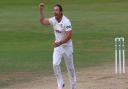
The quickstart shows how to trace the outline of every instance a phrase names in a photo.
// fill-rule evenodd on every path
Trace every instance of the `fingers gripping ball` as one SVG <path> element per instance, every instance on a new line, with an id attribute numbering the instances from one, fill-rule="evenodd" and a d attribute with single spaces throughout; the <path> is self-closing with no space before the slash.
<path id="1" fill-rule="evenodd" d="M 44 7 L 44 3 L 40 3 L 40 6 L 43 7 Z"/>

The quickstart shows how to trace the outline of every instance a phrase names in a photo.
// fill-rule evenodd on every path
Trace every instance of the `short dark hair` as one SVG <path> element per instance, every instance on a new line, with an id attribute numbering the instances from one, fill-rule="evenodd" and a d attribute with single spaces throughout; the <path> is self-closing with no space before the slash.
<path id="1" fill-rule="evenodd" d="M 60 8 L 59 9 L 62 13 L 63 10 L 61 5 L 59 4 L 54 5 Z"/>

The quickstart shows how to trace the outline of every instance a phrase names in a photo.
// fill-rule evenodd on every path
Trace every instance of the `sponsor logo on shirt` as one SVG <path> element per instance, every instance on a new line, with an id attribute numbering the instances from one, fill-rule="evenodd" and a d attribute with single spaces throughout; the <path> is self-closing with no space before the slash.
<path id="1" fill-rule="evenodd" d="M 58 30 L 54 30 L 58 33 L 62 33 L 62 31 Z"/>

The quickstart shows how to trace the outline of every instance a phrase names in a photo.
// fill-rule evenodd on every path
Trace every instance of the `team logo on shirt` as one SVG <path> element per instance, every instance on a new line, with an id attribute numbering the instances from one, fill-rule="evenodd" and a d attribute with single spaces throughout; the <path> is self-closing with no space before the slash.
<path id="1" fill-rule="evenodd" d="M 58 33 L 63 33 L 59 30 L 54 30 Z"/>

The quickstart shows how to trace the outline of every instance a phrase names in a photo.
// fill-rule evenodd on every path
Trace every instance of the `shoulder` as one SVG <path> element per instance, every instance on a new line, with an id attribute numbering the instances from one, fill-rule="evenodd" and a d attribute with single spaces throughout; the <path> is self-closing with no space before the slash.
<path id="1" fill-rule="evenodd" d="M 50 21 L 54 21 L 55 19 L 55 17 L 53 17 L 49 18 Z"/>
<path id="2" fill-rule="evenodd" d="M 72 28 L 70 20 L 65 16 L 64 17 L 64 26 L 66 31 L 68 31 L 72 30 Z"/>
<path id="3" fill-rule="evenodd" d="M 64 22 L 71 23 L 69 18 L 65 16 L 64 17 Z"/>
<path id="4" fill-rule="evenodd" d="M 55 21 L 55 17 L 51 17 L 50 19 L 49 17 L 49 22 L 52 26 Z"/>
<path id="5" fill-rule="evenodd" d="M 71 26 L 71 23 L 69 19 L 65 16 L 64 17 L 64 21 L 63 22 L 65 26 Z"/>

